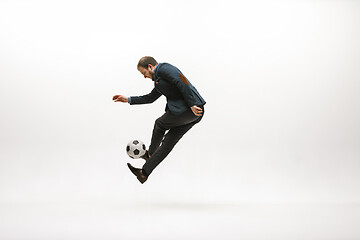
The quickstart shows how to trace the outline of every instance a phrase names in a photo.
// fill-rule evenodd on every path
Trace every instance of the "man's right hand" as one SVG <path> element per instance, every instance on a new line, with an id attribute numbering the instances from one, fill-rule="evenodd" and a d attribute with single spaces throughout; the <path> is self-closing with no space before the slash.
<path id="1" fill-rule="evenodd" d="M 113 101 L 116 102 L 120 102 L 127 103 L 128 101 L 128 97 L 121 95 L 114 95 L 113 97 Z"/>

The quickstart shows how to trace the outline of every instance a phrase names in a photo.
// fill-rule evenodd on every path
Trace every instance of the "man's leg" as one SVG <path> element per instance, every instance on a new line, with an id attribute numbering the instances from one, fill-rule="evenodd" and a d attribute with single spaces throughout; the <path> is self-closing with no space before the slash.
<path id="1" fill-rule="evenodd" d="M 155 122 L 154 132 L 158 131 L 160 137 L 155 140 L 159 141 L 154 144 L 150 144 L 158 147 L 150 153 L 151 156 L 148 160 L 144 165 L 142 169 L 143 173 L 146 177 L 150 175 L 152 171 L 156 168 L 171 151 L 176 144 L 188 130 L 189 130 L 197 123 L 201 121 L 202 117 L 198 117 L 193 114 L 191 110 L 189 110 L 183 114 L 179 116 L 175 116 L 171 114 L 167 118 L 165 114 Z M 166 135 L 164 138 L 164 134 L 167 129 L 170 129 Z"/>
<path id="2" fill-rule="evenodd" d="M 197 122 L 193 122 L 195 123 L 190 123 L 182 126 L 171 128 L 165 136 L 162 142 L 161 146 L 158 147 L 155 152 L 151 154 L 151 157 L 147 160 L 142 169 L 145 176 L 149 176 L 154 169 L 161 163 L 172 150 L 177 143 L 187 131 L 191 129 Z"/>
<path id="3" fill-rule="evenodd" d="M 182 137 L 186 132 L 202 119 L 202 116 L 200 117 L 195 116 L 190 109 L 179 116 L 176 116 L 168 112 L 161 117 L 156 120 L 153 132 L 152 142 L 149 148 L 149 152 L 151 151 L 150 158 L 147 158 L 145 163 L 142 169 L 135 168 L 128 163 L 128 167 L 141 183 L 144 183 L 152 172 L 163 160 L 171 151 L 176 144 Z M 165 135 L 165 131 L 169 129 L 168 133 Z"/>
<path id="4" fill-rule="evenodd" d="M 153 154 L 160 145 L 164 137 L 166 130 L 168 130 L 162 123 L 164 118 L 166 118 L 166 112 L 164 115 L 156 120 L 154 126 L 151 140 L 151 144 L 150 144 L 148 152 L 150 156 L 153 155 Z"/>
<path id="5" fill-rule="evenodd" d="M 154 153 L 159 147 L 164 138 L 165 134 L 166 131 L 172 128 L 188 124 L 195 121 L 200 118 L 196 116 L 190 111 L 192 110 L 189 110 L 179 116 L 174 115 L 169 112 L 167 112 L 155 121 L 151 141 L 148 152 L 150 152 L 149 153 L 151 157 Z"/>

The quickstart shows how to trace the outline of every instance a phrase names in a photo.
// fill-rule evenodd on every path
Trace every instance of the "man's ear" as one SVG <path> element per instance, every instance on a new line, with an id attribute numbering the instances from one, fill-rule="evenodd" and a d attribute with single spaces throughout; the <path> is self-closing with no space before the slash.
<path id="1" fill-rule="evenodd" d="M 152 72 L 153 68 L 152 64 L 148 64 L 148 70 L 151 70 Z"/>

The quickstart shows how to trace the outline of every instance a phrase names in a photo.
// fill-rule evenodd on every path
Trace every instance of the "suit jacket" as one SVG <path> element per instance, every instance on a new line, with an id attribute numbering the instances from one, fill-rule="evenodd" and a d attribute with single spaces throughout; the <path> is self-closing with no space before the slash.
<path id="1" fill-rule="evenodd" d="M 169 111 L 175 115 L 179 115 L 187 110 L 192 106 L 203 106 L 206 102 L 201 96 L 196 89 L 190 82 L 182 73 L 179 69 L 172 65 L 167 63 L 160 63 L 156 68 L 153 76 L 154 86 L 153 90 L 149 94 L 141 96 L 132 96 L 130 102 L 131 105 L 140 104 L 146 104 L 151 103 L 158 99 L 162 95 L 166 96 L 167 102 L 165 110 Z"/>

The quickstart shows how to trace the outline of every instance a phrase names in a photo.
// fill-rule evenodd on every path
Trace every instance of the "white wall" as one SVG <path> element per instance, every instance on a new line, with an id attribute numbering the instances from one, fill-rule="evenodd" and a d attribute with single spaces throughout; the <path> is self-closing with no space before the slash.
<path id="1" fill-rule="evenodd" d="M 79 1 L 0 1 L 0 8 L 0 147 L 0 193 L 2 202 L 155 201 L 261 202 L 265 201 L 336 202 L 360 202 L 360 170 L 360 70 L 360 3 L 356 1 L 119 1 Z M 113 94 L 138 95 L 148 93 L 152 88 L 152 82 L 143 78 L 136 69 L 137 60 L 146 55 L 154 56 L 159 62 L 169 62 L 179 67 L 207 100 L 204 120 L 187 133 L 171 154 L 154 172 L 144 185 L 139 184 L 126 167 L 126 162 L 131 161 L 123 149 L 130 138 L 139 138 L 149 144 L 154 120 L 163 113 L 165 102 L 164 97 L 152 105 L 132 106 L 111 101 Z M 140 160 L 133 164 L 142 165 Z"/>

